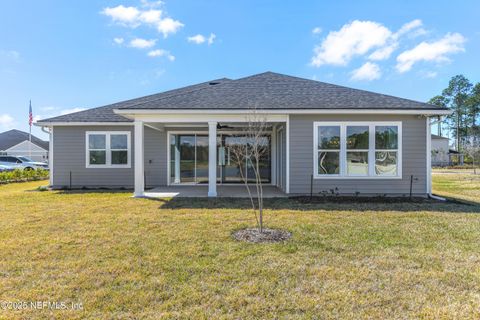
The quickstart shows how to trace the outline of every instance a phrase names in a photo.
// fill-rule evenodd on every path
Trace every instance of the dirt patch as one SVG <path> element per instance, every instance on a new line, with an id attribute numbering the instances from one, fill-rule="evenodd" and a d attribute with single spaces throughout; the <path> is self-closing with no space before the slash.
<path id="1" fill-rule="evenodd" d="M 249 228 L 245 229 L 239 230 L 232 234 L 232 236 L 235 240 L 253 243 L 270 243 L 283 242 L 291 238 L 292 234 L 289 232 L 284 230 L 264 228 L 262 233 L 259 228 Z"/>

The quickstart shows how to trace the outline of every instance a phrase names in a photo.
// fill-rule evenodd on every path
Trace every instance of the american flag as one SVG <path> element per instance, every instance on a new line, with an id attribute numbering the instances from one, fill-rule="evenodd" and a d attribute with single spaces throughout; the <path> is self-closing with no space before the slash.
<path id="1" fill-rule="evenodd" d="M 31 128 L 33 121 L 33 116 L 31 102 L 30 100 L 29 113 L 29 125 Z"/>

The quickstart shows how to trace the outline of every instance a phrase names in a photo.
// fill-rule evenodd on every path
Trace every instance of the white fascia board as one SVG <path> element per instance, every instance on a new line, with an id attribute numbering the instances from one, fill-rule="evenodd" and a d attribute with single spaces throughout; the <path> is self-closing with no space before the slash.
<path id="1" fill-rule="evenodd" d="M 183 114 L 179 113 L 162 114 L 158 113 L 152 114 L 146 114 L 124 115 L 125 117 L 134 119 L 140 121 L 152 123 L 154 122 L 169 123 L 190 123 L 227 122 L 249 122 L 248 113 L 217 114 L 205 113 L 202 114 L 195 114 L 187 113 Z M 264 113 L 259 116 L 259 121 L 264 120 L 267 122 L 285 122 L 288 115 L 284 114 L 268 114 Z"/>
<path id="2" fill-rule="evenodd" d="M 233 114 L 250 114 L 254 112 L 258 114 L 281 115 L 292 114 L 389 114 L 412 115 L 448 115 L 452 114 L 452 110 L 430 110 L 418 109 L 402 110 L 396 109 L 392 110 L 384 109 L 305 109 L 274 109 L 270 110 L 262 109 L 253 111 L 248 109 L 243 110 L 213 109 L 206 109 L 202 110 L 196 109 L 179 109 L 175 110 L 171 109 L 113 109 L 114 113 L 130 118 L 139 115 L 156 115 L 160 114 L 164 115 L 169 114 L 183 115 L 188 114 L 209 114 L 207 115 L 220 114 L 230 115 Z"/>
<path id="3" fill-rule="evenodd" d="M 43 122 L 41 123 L 34 123 L 35 126 L 43 127 L 64 126 L 133 126 L 134 122 Z"/>

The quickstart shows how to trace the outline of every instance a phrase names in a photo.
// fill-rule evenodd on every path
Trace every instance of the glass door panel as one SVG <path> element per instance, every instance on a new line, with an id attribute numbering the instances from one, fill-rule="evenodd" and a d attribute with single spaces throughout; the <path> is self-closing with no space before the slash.
<path id="1" fill-rule="evenodd" d="M 209 158 L 208 151 L 209 147 L 208 146 L 208 136 L 203 136 L 197 135 L 196 138 L 196 183 L 208 183 L 208 162 Z"/>
<path id="2" fill-rule="evenodd" d="M 190 183 L 195 182 L 195 136 L 189 135 L 180 135 L 179 141 L 180 153 L 180 183 Z"/>
<path id="3" fill-rule="evenodd" d="M 247 157 L 247 148 L 249 148 L 248 138 L 244 135 L 239 134 L 235 135 L 222 135 L 220 141 L 218 152 L 219 159 L 218 164 L 220 169 L 221 179 L 222 183 L 243 183 L 245 177 L 249 183 L 255 183 L 255 171 L 253 165 L 254 165 Z M 270 139 L 267 135 L 260 140 L 260 147 L 262 150 L 262 155 L 259 164 L 260 170 L 260 175 L 263 183 L 269 183 L 271 180 Z"/>
<path id="4" fill-rule="evenodd" d="M 242 175 L 245 176 L 245 167 L 240 165 L 245 162 L 245 157 L 242 151 L 245 142 L 245 138 L 241 136 L 235 135 L 223 135 L 222 138 L 223 146 L 223 150 L 221 147 L 221 153 L 222 179 L 223 183 L 243 183 Z"/>
<path id="5" fill-rule="evenodd" d="M 259 157 L 258 169 L 260 178 L 262 183 L 267 183 L 271 182 L 271 159 L 270 136 L 262 136 L 258 142 L 257 150 L 260 156 Z M 255 174 L 256 168 L 255 157 L 252 155 L 252 158 L 247 161 L 247 177 L 249 183 L 256 183 L 256 178 Z M 252 154 L 251 149 L 254 141 L 249 141 L 248 146 L 249 150 L 249 154 Z"/>

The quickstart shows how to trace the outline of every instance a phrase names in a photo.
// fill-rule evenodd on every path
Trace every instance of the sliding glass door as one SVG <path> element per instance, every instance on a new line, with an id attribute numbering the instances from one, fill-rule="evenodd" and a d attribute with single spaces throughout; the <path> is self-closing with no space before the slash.
<path id="1" fill-rule="evenodd" d="M 245 178 L 250 183 L 255 183 L 255 166 L 254 159 L 249 158 L 253 142 L 245 134 L 221 134 L 218 140 L 218 163 L 221 183 L 243 183 Z M 260 146 L 263 150 L 259 163 L 259 170 L 262 183 L 271 183 L 271 157 L 270 136 L 267 135 L 260 138 Z"/>
<path id="2" fill-rule="evenodd" d="M 204 184 L 208 183 L 208 171 L 209 167 L 208 158 L 208 135 L 204 134 L 170 134 L 170 141 L 169 145 L 170 149 L 170 183 L 175 184 Z M 219 134 L 217 138 L 217 183 L 232 184 L 243 183 L 245 178 L 250 183 L 255 183 L 255 163 L 248 157 L 252 143 L 245 134 Z M 265 151 L 263 152 L 259 162 L 259 170 L 262 183 L 271 183 L 271 157 L 270 136 L 266 135 L 260 139 L 261 146 Z"/>
<path id="3" fill-rule="evenodd" d="M 172 134 L 170 137 L 170 179 L 171 183 L 189 183 L 193 184 L 198 183 L 208 183 L 208 136 L 204 135 L 188 134 Z"/>

